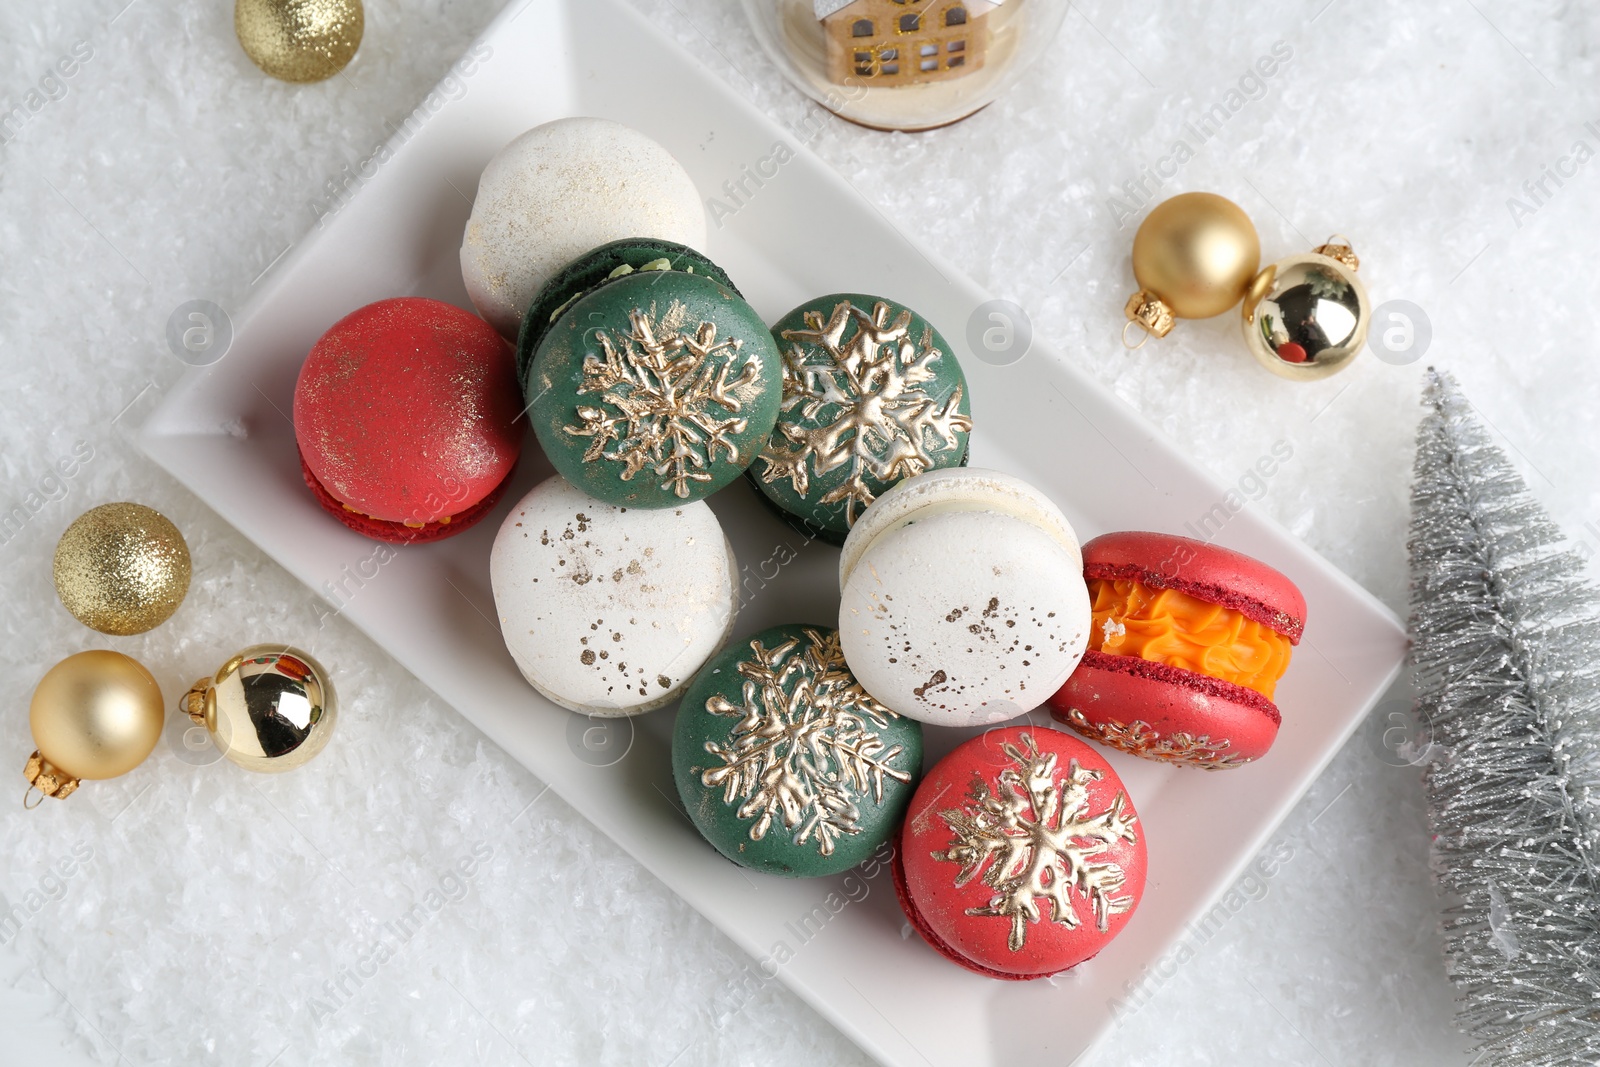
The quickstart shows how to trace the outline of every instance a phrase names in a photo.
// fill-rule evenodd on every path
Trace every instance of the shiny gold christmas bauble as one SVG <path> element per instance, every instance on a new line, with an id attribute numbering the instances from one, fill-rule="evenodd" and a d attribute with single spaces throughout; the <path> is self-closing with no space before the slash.
<path id="1" fill-rule="evenodd" d="M 79 779 L 109 779 L 131 771 L 148 757 L 161 735 L 164 717 L 163 701 L 157 681 L 141 663 L 119 652 L 96 649 L 69 656 L 50 669 L 35 689 L 30 706 L 30 727 L 37 750 L 29 760 L 26 773 L 31 785 L 46 796 L 64 797 L 76 790 Z"/>
<path id="2" fill-rule="evenodd" d="M 123 636 L 142 633 L 167 620 L 178 608 L 187 593 L 191 577 L 191 561 L 187 544 L 178 529 L 161 514 L 141 504 L 122 502 L 97 506 L 78 517 L 66 530 L 57 545 L 53 569 L 55 588 L 64 607 L 83 624 L 102 633 Z"/>
<path id="3" fill-rule="evenodd" d="M 1326 378 L 1346 366 L 1364 347 L 1372 314 L 1367 292 L 1356 272 L 1359 262 L 1350 244 L 1329 242 L 1310 253 L 1293 255 L 1263 269 L 1251 285 L 1241 308 L 1246 343 L 1259 362 L 1277 375 L 1293 380 L 1308 381 Z"/>
<path id="4" fill-rule="evenodd" d="M 1241 299 L 1259 267 L 1260 251 L 1258 234 L 1245 212 L 1230 200 L 1211 193 L 1194 192 L 1177 195 L 1157 205 L 1142 222 L 1133 240 L 1132 267 L 1141 291 L 1128 301 L 1127 317 L 1156 337 L 1164 336 L 1172 327 L 1172 318 L 1210 318 L 1227 310 Z"/>
<path id="5" fill-rule="evenodd" d="M 264 644 L 249 647 L 228 660 L 212 677 L 198 680 L 185 696 L 184 709 L 195 722 L 206 727 L 218 749 L 233 763 L 249 770 L 270 773 L 292 770 L 306 763 L 326 746 L 336 724 L 336 698 L 326 672 L 311 655 L 290 646 Z"/>
<path id="6" fill-rule="evenodd" d="M 247 56 L 267 75 L 289 82 L 306 83 L 322 81 L 338 73 L 352 60 L 361 42 L 364 29 L 364 11 L 360 0 L 235 0 L 235 32 Z"/>

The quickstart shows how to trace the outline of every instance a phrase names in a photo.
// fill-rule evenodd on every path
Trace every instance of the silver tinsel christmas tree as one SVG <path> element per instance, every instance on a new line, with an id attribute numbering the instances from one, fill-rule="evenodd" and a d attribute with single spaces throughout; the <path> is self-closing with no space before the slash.
<path id="1" fill-rule="evenodd" d="M 1444 921 L 1448 969 L 1458 991 L 1458 1021 L 1478 1041 L 1482 1064 L 1600 1064 L 1600 613 L 1580 559 L 1526 488 L 1450 375 L 1429 371 L 1418 441 L 1409 543 L 1413 648 L 1421 724 L 1437 747 L 1426 767 L 1434 868 L 1446 901 Z"/>

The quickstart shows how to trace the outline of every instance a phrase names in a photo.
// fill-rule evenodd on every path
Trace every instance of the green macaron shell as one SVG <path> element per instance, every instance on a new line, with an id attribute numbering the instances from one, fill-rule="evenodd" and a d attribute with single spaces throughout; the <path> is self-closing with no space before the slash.
<path id="1" fill-rule="evenodd" d="M 525 388 L 531 422 L 543 450 L 559 474 L 598 499 L 621 507 L 664 508 L 703 499 L 741 475 L 770 438 L 782 397 L 781 357 L 765 324 L 747 302 L 714 279 L 679 271 L 636 271 L 594 289 L 565 310 L 541 341 Z"/>
<path id="2" fill-rule="evenodd" d="M 821 877 L 849 870 L 865 860 L 898 829 L 922 771 L 922 724 L 896 715 L 865 693 L 844 663 L 835 629 L 786 623 L 734 642 L 711 659 L 690 685 L 680 703 L 672 745 L 673 771 L 680 796 L 695 827 L 717 851 L 742 866 L 789 877 Z"/>
<path id="3" fill-rule="evenodd" d="M 568 263 L 549 278 L 536 294 L 521 324 L 516 351 L 517 381 L 524 387 L 539 342 L 565 307 L 587 292 L 617 277 L 641 270 L 675 270 L 710 277 L 738 295 L 738 290 L 721 268 L 693 248 L 665 240 L 641 237 L 618 240 L 597 247 Z"/>
<path id="4" fill-rule="evenodd" d="M 924 317 L 893 301 L 864 294 L 842 293 L 817 298 L 791 311 L 771 329 L 784 359 L 784 396 L 780 416 L 769 443 L 751 470 L 752 479 L 777 507 L 840 541 L 870 502 L 903 479 L 926 470 L 957 466 L 965 460 L 971 427 L 970 398 L 964 374 L 950 346 Z"/>

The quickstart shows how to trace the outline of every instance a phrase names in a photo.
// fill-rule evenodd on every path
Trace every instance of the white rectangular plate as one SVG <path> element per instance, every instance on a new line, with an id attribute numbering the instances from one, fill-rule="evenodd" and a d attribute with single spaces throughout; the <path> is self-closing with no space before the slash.
<path id="1" fill-rule="evenodd" d="M 425 294 L 469 307 L 459 276 L 458 246 L 480 170 L 501 145 L 528 127 L 574 113 L 616 118 L 665 144 L 704 190 L 717 190 L 787 144 L 791 156 L 739 210 L 713 227 L 708 251 L 770 322 L 809 297 L 842 290 L 881 293 L 920 309 L 958 350 L 972 388 L 974 465 L 1012 471 L 1051 493 L 1084 538 L 1115 529 L 1177 530 L 1223 501 L 1223 491 L 1114 397 L 1040 347 L 1012 367 L 989 366 L 967 350 L 967 319 L 986 297 L 957 272 L 916 250 L 841 178 L 618 0 L 535 0 L 531 8 L 505 11 L 481 38 L 492 52 L 455 98 L 411 125 L 355 197 L 282 261 L 235 324 L 233 347 L 218 364 L 189 371 L 142 430 L 147 452 L 314 591 L 369 554 L 371 545 L 325 516 L 302 484 L 289 419 L 296 371 L 318 335 L 350 310 L 384 297 Z M 1399 622 L 1368 594 L 1277 526 L 1246 510 L 1229 520 L 1221 539 L 1287 572 L 1307 595 L 1311 627 L 1278 694 L 1287 715 L 1271 757 L 1245 770 L 1208 775 L 1111 754 L 1145 823 L 1150 859 L 1147 891 L 1135 921 L 1103 954 L 1058 981 L 991 982 L 944 962 L 914 936 L 906 938 L 886 871 L 847 895 L 840 880 L 790 881 L 740 871 L 704 846 L 677 807 L 669 759 L 670 709 L 640 719 L 625 758 L 607 767 L 577 756 L 588 721 L 546 703 L 522 680 L 500 640 L 488 577 L 489 545 L 509 504 L 550 470 L 531 442 L 514 487 L 495 516 L 456 539 L 403 551 L 343 614 L 879 1060 L 907 1064 L 1069 1063 L 1108 1027 L 1112 1002 L 1236 876 L 1397 673 L 1405 646 Z M 749 600 L 736 627 L 742 633 L 780 622 L 837 618 L 836 550 L 805 545 L 737 483 L 712 500 L 743 564 Z M 954 732 L 930 730 L 930 761 L 960 739 Z"/>

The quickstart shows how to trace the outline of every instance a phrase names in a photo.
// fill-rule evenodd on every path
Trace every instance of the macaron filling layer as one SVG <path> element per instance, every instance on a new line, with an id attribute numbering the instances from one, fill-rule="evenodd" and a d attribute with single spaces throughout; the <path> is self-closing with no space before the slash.
<path id="1" fill-rule="evenodd" d="M 1298 614 L 1259 597 L 1237 592 L 1226 583 L 1186 578 L 1180 573 L 1167 573 L 1164 563 L 1160 569 L 1141 563 L 1086 562 L 1084 574 L 1086 579 L 1131 579 L 1155 587 L 1176 589 L 1202 600 L 1227 607 L 1286 636 L 1292 644 L 1298 644 L 1304 629 L 1304 606 L 1301 600 Z M 1093 542 L 1103 555 L 1106 549 L 1099 543 L 1126 535 L 1106 535 Z M 1287 583 L 1287 578 L 1270 571 L 1281 582 Z M 1226 553 L 1250 563 L 1254 562 L 1233 553 Z M 1295 600 L 1299 601 L 1299 592 L 1290 588 Z M 1188 539 L 1172 538 L 1181 546 Z M 1141 537 L 1158 535 L 1131 535 Z"/>
<path id="2" fill-rule="evenodd" d="M 452 514 L 424 522 L 418 521 L 392 521 L 372 517 L 340 501 L 315 476 L 302 453 L 299 458 L 303 480 L 322 507 L 349 528 L 366 537 L 397 544 L 413 544 L 437 540 L 471 528 L 495 507 L 512 479 L 514 471 L 510 473 L 481 499 L 471 504 L 464 504 Z"/>
<path id="3" fill-rule="evenodd" d="M 1108 655 L 1133 657 L 1201 674 L 1253 690 L 1270 700 L 1290 660 L 1292 648 L 1290 637 L 1240 612 L 1172 588 L 1152 587 L 1134 579 L 1088 579 L 1092 618 L 1088 649 Z"/>
<path id="4" fill-rule="evenodd" d="M 1181 693 L 1194 693 L 1259 711 L 1276 727 L 1281 725 L 1281 713 L 1275 704 L 1255 690 L 1179 667 L 1131 656 L 1118 656 L 1090 650 L 1083 655 L 1080 672 L 1059 692 L 1051 700 L 1054 716 L 1058 721 L 1072 722 L 1072 711 L 1083 711 L 1074 704 L 1073 688 L 1078 680 L 1094 670 L 1124 676 L 1136 682 L 1159 683 Z M 1142 702 L 1148 705 L 1154 701 L 1147 700 Z"/>

